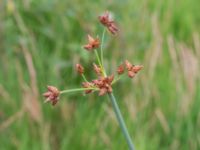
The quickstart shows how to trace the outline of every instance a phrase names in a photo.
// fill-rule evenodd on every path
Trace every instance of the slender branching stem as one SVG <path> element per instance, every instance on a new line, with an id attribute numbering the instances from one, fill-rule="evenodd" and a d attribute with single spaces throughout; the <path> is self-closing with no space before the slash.
<path id="1" fill-rule="evenodd" d="M 96 90 L 98 88 L 76 88 L 78 89 L 74 89 L 64 90 L 59 93 L 61 94 L 68 93 L 81 91 L 90 90 Z"/>
<path id="2" fill-rule="evenodd" d="M 103 50 L 104 40 L 106 29 L 105 27 L 103 30 L 101 41 L 101 45 L 100 49 L 101 59 L 102 66 L 104 66 Z"/>
<path id="3" fill-rule="evenodd" d="M 85 76 L 86 75 L 82 74 L 82 77 L 85 82 L 89 82 L 88 81 Z"/>
<path id="4" fill-rule="evenodd" d="M 102 64 L 97 51 L 95 48 L 95 54 L 99 65 L 102 69 Z"/>
<path id="5" fill-rule="evenodd" d="M 114 93 L 109 93 L 108 95 L 110 100 L 111 100 L 112 105 L 114 109 L 114 111 L 120 126 L 124 136 L 128 144 L 129 148 L 129 150 L 134 150 L 134 146 L 132 142 L 131 138 L 128 131 L 123 118 L 120 111 L 119 107 L 117 103 L 114 95 L 112 94 Z"/>
<path id="6" fill-rule="evenodd" d="M 95 54 L 99 65 L 101 69 L 104 76 L 106 76 L 106 73 L 104 67 L 102 66 L 102 62 L 101 61 L 98 53 L 96 49 L 95 50 Z"/>

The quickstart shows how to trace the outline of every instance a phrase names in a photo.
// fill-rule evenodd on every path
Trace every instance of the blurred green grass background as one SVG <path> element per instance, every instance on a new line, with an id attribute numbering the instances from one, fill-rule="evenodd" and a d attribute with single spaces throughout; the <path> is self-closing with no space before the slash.
<path id="1" fill-rule="evenodd" d="M 137 150 L 190 150 L 200 150 L 200 114 L 199 110 L 200 100 L 200 0 L 188 0 L 180 1 L 168 0 L 164 1 L 148 0 L 133 1 L 129 0 L 110 0 L 106 1 L 78 0 L 23 0 L 19 1 L 9 0 L 1 2 L 0 43 L 0 100 L 0 149 L 39 150 L 67 150 L 123 150 L 128 148 L 117 122 L 109 101 L 107 97 L 97 97 L 96 93 L 85 96 L 79 93 L 62 96 L 59 103 L 55 107 L 43 103 L 42 93 L 46 90 L 46 85 L 54 85 L 62 89 L 74 88 L 81 85 L 81 79 L 74 70 L 75 63 L 80 62 L 86 67 L 88 79 L 95 77 L 91 70 L 91 64 L 95 59 L 94 55 L 83 50 L 82 46 L 86 41 L 86 37 L 88 33 L 101 36 L 103 28 L 98 22 L 97 16 L 106 10 L 112 11 L 120 30 L 119 36 L 114 37 L 106 35 L 106 41 L 104 47 L 106 69 L 112 73 L 123 60 L 127 59 L 136 64 L 144 64 L 144 69 L 133 80 L 127 79 L 118 83 L 114 88 L 114 92 Z"/>

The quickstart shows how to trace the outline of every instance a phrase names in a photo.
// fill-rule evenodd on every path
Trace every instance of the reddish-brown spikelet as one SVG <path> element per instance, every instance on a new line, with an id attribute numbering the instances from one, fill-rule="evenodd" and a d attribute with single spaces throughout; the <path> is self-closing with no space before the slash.
<path id="1" fill-rule="evenodd" d="M 117 27 L 114 23 L 113 21 L 112 23 L 109 23 L 111 24 L 107 27 L 109 31 L 113 34 L 116 34 L 118 32 L 118 28 Z"/>
<path id="2" fill-rule="evenodd" d="M 46 99 L 45 103 L 46 102 L 51 102 L 52 104 L 53 105 L 54 105 L 58 102 L 59 98 L 60 92 L 56 87 L 52 86 L 47 86 L 48 91 L 43 94 L 43 95 Z"/>
<path id="3" fill-rule="evenodd" d="M 132 67 L 132 71 L 136 73 L 140 71 L 143 67 L 142 65 L 136 65 Z"/>
<path id="4" fill-rule="evenodd" d="M 127 60 L 125 60 L 126 69 L 129 71 L 131 70 L 133 65 Z"/>
<path id="5" fill-rule="evenodd" d="M 136 73 L 132 71 L 128 71 L 128 75 L 131 79 L 132 78 L 136 75 Z"/>
<path id="6" fill-rule="evenodd" d="M 110 18 L 110 15 L 108 11 L 106 11 L 103 15 L 99 16 L 99 20 L 106 28 L 107 26 L 107 28 L 112 34 L 116 34 L 118 31 L 118 30 L 117 26 L 116 26 L 114 21 Z"/>
<path id="7" fill-rule="evenodd" d="M 109 16 L 109 12 L 107 10 L 104 14 L 98 17 L 100 22 L 105 26 L 107 26 L 108 25 L 110 21 Z"/>
<path id="8" fill-rule="evenodd" d="M 132 78 L 144 67 L 141 65 L 132 65 L 127 59 L 125 62 L 126 68 L 128 72 L 128 76 L 131 78 Z"/>
<path id="9" fill-rule="evenodd" d="M 76 64 L 76 70 L 81 76 L 84 72 L 84 69 L 82 65 L 80 64 Z"/>
<path id="10" fill-rule="evenodd" d="M 117 69 L 117 73 L 120 75 L 124 73 L 124 65 L 122 63 Z"/>
<path id="11" fill-rule="evenodd" d="M 88 36 L 88 44 L 84 45 L 84 48 L 88 51 L 92 51 L 94 49 L 98 48 L 100 44 L 100 40 L 97 38 L 95 39 L 89 35 Z"/>
<path id="12" fill-rule="evenodd" d="M 94 63 L 93 64 L 93 68 L 96 74 L 99 76 L 103 73 L 102 72 L 101 68 Z"/>

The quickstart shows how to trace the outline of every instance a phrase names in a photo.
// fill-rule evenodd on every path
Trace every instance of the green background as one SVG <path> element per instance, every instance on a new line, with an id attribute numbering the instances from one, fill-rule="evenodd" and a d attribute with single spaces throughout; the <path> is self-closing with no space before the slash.
<path id="1" fill-rule="evenodd" d="M 41 150 L 123 150 L 128 148 L 117 122 L 110 102 L 107 96 L 100 97 L 95 93 L 88 95 L 81 93 L 73 93 L 61 96 L 59 103 L 54 107 L 49 104 L 44 104 L 42 95 L 46 90 L 46 85 L 53 85 L 62 90 L 81 86 L 82 79 L 76 72 L 74 68 L 76 63 L 81 63 L 86 69 L 86 75 L 89 80 L 96 77 L 92 69 L 92 63 L 96 61 L 94 53 L 89 53 L 81 47 L 87 42 L 87 34 L 101 37 L 103 28 L 96 18 L 106 10 L 111 11 L 120 30 L 118 36 L 112 36 L 107 31 L 104 46 L 104 56 L 106 69 L 109 74 L 116 71 L 117 66 L 126 59 L 135 64 L 141 64 L 145 67 L 133 80 L 126 77 L 118 82 L 113 88 L 129 131 L 137 150 L 196 150 L 200 149 L 200 70 L 200 0 L 167 0 L 163 1 L 149 0 L 114 0 L 101 1 L 85 0 L 11 0 L 1 2 L 0 25 L 0 141 L 0 149 Z"/>

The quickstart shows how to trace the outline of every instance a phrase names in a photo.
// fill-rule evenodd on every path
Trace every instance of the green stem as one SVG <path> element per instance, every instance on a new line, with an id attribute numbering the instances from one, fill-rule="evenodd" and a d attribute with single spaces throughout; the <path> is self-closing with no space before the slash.
<path id="1" fill-rule="evenodd" d="M 112 105 L 114 109 L 114 111 L 120 126 L 126 140 L 128 144 L 129 148 L 129 150 L 134 150 L 134 146 L 133 144 L 130 136 L 126 126 L 125 124 L 122 116 L 118 105 L 114 96 L 113 93 L 109 93 L 108 95 L 112 103 Z"/>
<path id="2" fill-rule="evenodd" d="M 103 49 L 104 39 L 106 30 L 105 27 L 102 34 L 101 45 L 100 49 L 101 57 L 102 67 L 104 65 L 103 54 Z"/>
<path id="3" fill-rule="evenodd" d="M 84 74 L 82 74 L 82 78 L 83 78 L 85 82 L 88 82 Z"/>
<path id="4" fill-rule="evenodd" d="M 82 91 L 93 89 L 91 90 L 96 90 L 96 88 L 76 88 L 78 89 L 74 89 L 64 90 L 59 93 L 61 94 L 73 92 Z"/>
<path id="5" fill-rule="evenodd" d="M 103 66 L 102 65 L 101 61 L 98 54 L 97 50 L 95 48 L 95 54 L 99 65 L 101 69 L 104 76 L 106 76 L 106 73 Z"/>
<path id="6" fill-rule="evenodd" d="M 100 60 L 97 50 L 95 48 L 95 53 L 99 66 L 102 68 L 101 60 Z"/>

